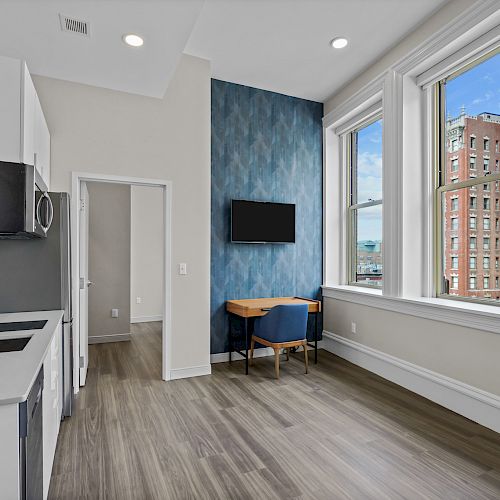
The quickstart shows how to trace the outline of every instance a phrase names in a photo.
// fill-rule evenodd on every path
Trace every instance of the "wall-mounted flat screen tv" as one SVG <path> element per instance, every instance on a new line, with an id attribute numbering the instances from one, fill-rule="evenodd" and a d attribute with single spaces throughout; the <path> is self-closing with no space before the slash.
<path id="1" fill-rule="evenodd" d="M 291 204 L 267 202 L 261 202 L 242 200 L 232 200 L 231 205 L 231 241 L 242 243 L 295 243 L 295 204 Z"/>

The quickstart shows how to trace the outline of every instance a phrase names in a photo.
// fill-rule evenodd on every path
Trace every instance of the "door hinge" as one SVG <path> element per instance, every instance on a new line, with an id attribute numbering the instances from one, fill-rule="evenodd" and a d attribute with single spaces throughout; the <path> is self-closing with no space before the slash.
<path id="1" fill-rule="evenodd" d="M 84 277 L 80 277 L 79 280 L 79 288 L 81 289 L 85 289 L 85 279 Z"/>
<path id="2" fill-rule="evenodd" d="M 83 361 L 85 361 L 83 356 L 80 356 L 80 363 L 79 361 L 80 368 L 83 368 L 85 366 L 85 362 Z"/>
<path id="3" fill-rule="evenodd" d="M 85 211 L 85 201 L 84 199 L 80 199 L 80 211 Z"/>

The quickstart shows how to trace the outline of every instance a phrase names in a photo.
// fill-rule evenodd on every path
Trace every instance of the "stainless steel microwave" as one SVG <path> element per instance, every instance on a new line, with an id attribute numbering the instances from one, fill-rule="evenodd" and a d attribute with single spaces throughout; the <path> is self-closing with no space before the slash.
<path id="1" fill-rule="evenodd" d="M 53 207 L 46 185 L 34 166 L 14 163 L 0 162 L 0 239 L 26 239 L 46 237 L 53 219 Z"/>

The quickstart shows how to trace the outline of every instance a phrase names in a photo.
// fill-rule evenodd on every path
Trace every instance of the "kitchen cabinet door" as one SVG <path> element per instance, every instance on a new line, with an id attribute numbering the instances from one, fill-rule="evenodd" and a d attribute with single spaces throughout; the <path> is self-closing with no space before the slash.
<path id="1" fill-rule="evenodd" d="M 21 105 L 22 121 L 22 132 L 23 136 L 21 140 L 22 146 L 22 162 L 31 165 L 35 165 L 35 131 L 36 109 L 38 99 L 36 93 L 35 88 L 28 70 L 26 64 L 22 63 L 22 70 L 23 76 L 22 80 L 23 84 Z"/>
<path id="2" fill-rule="evenodd" d="M 62 410 L 61 404 L 60 383 L 62 360 L 62 352 L 61 348 L 62 340 L 62 323 L 60 322 L 57 327 L 52 340 L 44 362 L 43 414 L 43 456 L 44 498 L 47 498 L 59 430 Z"/>
<path id="3" fill-rule="evenodd" d="M 46 185 L 48 190 L 50 190 L 50 134 L 38 96 L 36 96 L 35 103 L 35 120 L 34 118 L 35 131 L 34 156 L 35 166 L 40 174 Z"/>

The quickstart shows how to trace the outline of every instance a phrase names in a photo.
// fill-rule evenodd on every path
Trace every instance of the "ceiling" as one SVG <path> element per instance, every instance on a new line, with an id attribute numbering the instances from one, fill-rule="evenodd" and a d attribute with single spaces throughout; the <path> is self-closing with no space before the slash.
<path id="1" fill-rule="evenodd" d="M 26 60 L 30 71 L 35 74 L 128 92 L 162 98 L 202 7 L 204 0 L 143 0 L 139 1 L 119 0 L 30 0 L 0 0 L 0 54 Z M 89 22 L 90 37 L 61 31 L 59 13 Z M 122 35 L 126 33 L 139 33 L 144 39 L 144 45 L 139 48 L 131 48 L 123 43 Z"/>
<path id="2" fill-rule="evenodd" d="M 323 101 L 373 62 L 437 9 L 444 4 L 445 0 L 221 0 L 206 0 L 184 52 L 212 60 L 212 77 L 316 101 Z M 328 42 L 339 35 L 349 39 L 348 47 L 335 51 Z"/>
<path id="3" fill-rule="evenodd" d="M 212 60 L 212 77 L 322 102 L 373 62 L 443 4 L 446 0 L 129 0 L 2 0 L 0 8 L 0 54 L 25 59 L 32 73 L 107 88 L 155 97 L 163 96 L 182 52 Z M 90 37 L 61 31 L 59 13 L 85 21 L 90 25 Z M 122 34 L 139 33 L 146 40 L 142 48 L 130 48 L 121 41 Z M 334 36 L 346 36 L 350 43 L 346 49 L 333 50 L 329 43 Z"/>

